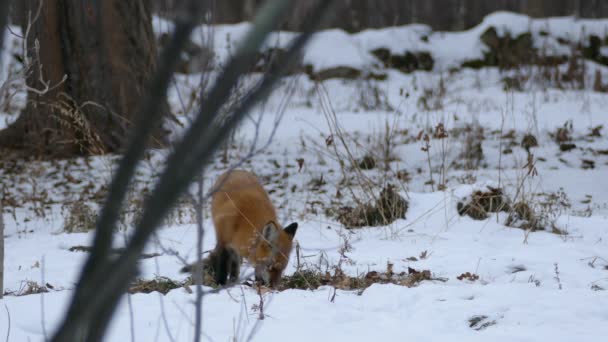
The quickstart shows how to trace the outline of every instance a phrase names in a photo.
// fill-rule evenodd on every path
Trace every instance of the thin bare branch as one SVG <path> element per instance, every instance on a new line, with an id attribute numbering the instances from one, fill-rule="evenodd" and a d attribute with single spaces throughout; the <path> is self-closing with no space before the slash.
<path id="1" fill-rule="evenodd" d="M 180 55 L 197 23 L 197 17 L 200 7 L 199 1 L 190 1 L 189 10 L 183 10 L 187 15 L 180 16 L 176 22 L 175 30 L 171 39 L 161 54 L 159 66 L 141 103 L 134 131 L 130 139 L 129 146 L 123 157 L 110 187 L 110 191 L 98 221 L 92 251 L 84 267 L 66 317 L 53 339 L 55 341 L 68 341 L 84 339 L 84 334 L 88 331 L 87 325 L 91 323 L 91 317 L 81 314 L 88 311 L 87 301 L 81 300 L 95 295 L 95 288 L 97 284 L 90 282 L 92 274 L 97 270 L 102 269 L 109 261 L 108 252 L 112 244 L 112 232 L 114 225 L 118 220 L 121 206 L 127 194 L 129 185 L 139 161 L 143 155 L 146 143 L 149 137 L 162 118 L 161 103 L 166 97 L 167 89 L 173 73 L 179 61 Z"/>
<path id="2" fill-rule="evenodd" d="M 196 210 L 197 230 L 197 243 L 196 247 L 197 251 L 197 265 L 202 265 L 202 264 L 204 229 L 203 220 L 203 213 L 202 213 L 204 201 L 204 175 L 202 174 L 198 178 L 197 200 L 195 205 L 197 206 Z M 202 285 L 203 281 L 202 276 L 203 278 L 202 272 L 197 272 L 193 277 L 196 281 L 195 319 L 194 342 L 200 342 L 202 329 L 202 314 L 203 292 Z"/>
<path id="3" fill-rule="evenodd" d="M 118 213 L 137 162 L 142 153 L 146 138 L 155 126 L 149 113 L 145 121 L 136 125 L 137 131 L 121 164 L 99 223 L 93 252 L 89 257 L 67 315 L 53 341 L 72 341 L 76 340 L 101 341 L 120 298 L 137 272 L 137 261 L 146 244 L 170 209 L 203 166 L 207 164 L 224 139 L 257 102 L 269 94 L 278 78 L 311 35 L 331 1 L 321 1 L 311 16 L 311 24 L 307 31 L 296 39 L 273 74 L 267 74 L 259 85 L 249 93 L 233 115 L 219 127 L 210 123 L 215 122 L 220 109 L 238 80 L 254 63 L 256 54 L 265 39 L 285 12 L 291 2 L 287 0 L 274 0 L 265 4 L 256 20 L 252 30 L 215 84 L 196 119 L 168 159 L 167 166 L 153 192 L 146 202 L 143 212 L 132 237 L 124 251 L 118 258 L 111 260 L 107 255 L 112 239 L 112 228 L 118 217 Z M 161 86 L 151 88 L 149 104 L 165 96 L 174 60 L 161 62 L 159 74 L 155 78 Z M 173 46 L 178 53 L 181 46 L 178 41 Z M 155 112 L 152 118 L 157 117 L 155 105 L 149 112 Z M 182 23 L 182 31 L 191 27 Z M 143 108 L 149 108 L 145 100 Z M 176 32 L 181 28 L 178 22 Z"/>
<path id="4" fill-rule="evenodd" d="M 135 339 L 134 314 L 132 301 L 131 294 L 127 294 L 127 300 L 129 311 L 129 322 L 130 334 L 131 342 L 135 342 L 136 340 Z"/>
<path id="5" fill-rule="evenodd" d="M 10 338 L 11 326 L 11 318 L 9 310 L 7 305 L 5 303 L 4 305 L 7 315 L 7 329 L 6 342 L 9 342 Z"/>
<path id="6" fill-rule="evenodd" d="M 164 302 L 164 296 L 162 293 L 158 292 L 159 303 L 161 312 L 161 316 L 164 328 L 168 338 L 170 342 L 175 342 L 175 339 L 172 334 L 169 325 L 167 318 Z M 160 269 L 158 261 L 158 259 L 156 258 L 154 259 L 155 263 L 156 274 L 160 274 Z"/>
<path id="7" fill-rule="evenodd" d="M 40 292 L 40 312 L 41 318 L 40 316 L 41 322 L 40 320 L 44 341 L 48 341 L 48 336 L 46 327 L 45 312 L 44 292 Z M 45 260 L 44 255 L 41 259 L 41 268 L 40 266 L 41 274 L 41 281 L 40 286 L 45 286 L 46 282 L 45 281 Z"/>

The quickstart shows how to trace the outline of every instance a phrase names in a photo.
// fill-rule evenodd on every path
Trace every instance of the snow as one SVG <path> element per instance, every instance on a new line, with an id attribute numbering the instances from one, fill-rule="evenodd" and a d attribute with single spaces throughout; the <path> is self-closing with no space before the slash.
<path id="1" fill-rule="evenodd" d="M 367 29 L 353 35 L 354 39 L 363 51 L 372 51 L 379 48 L 386 48 L 393 53 L 398 54 L 403 54 L 402 48 L 412 51 L 424 51 L 430 49 L 430 45 L 422 40 L 421 37 L 431 35 L 432 31 L 430 27 L 426 25 L 414 24 L 416 25 L 409 25 L 378 29 Z"/>
<path id="2" fill-rule="evenodd" d="M 361 50 L 360 48 L 347 33 L 342 30 L 335 29 L 325 31 L 321 34 L 315 35 L 308 45 L 303 57 L 303 63 L 313 65 L 314 72 L 339 66 L 352 67 L 358 69 L 366 69 L 379 62 L 368 53 Z"/>
<path id="3" fill-rule="evenodd" d="M 601 308 L 607 304 L 606 299 L 587 291 L 547 291 L 525 284 L 485 286 L 473 285 L 467 288 L 430 284 L 422 288 L 405 289 L 392 285 L 373 285 L 362 294 L 338 292 L 334 303 L 328 302 L 333 290 L 325 287 L 314 292 L 288 291 L 273 296 L 266 320 L 259 322 L 252 313 L 237 330 L 235 322 L 244 302 L 256 303 L 255 293 L 248 293 L 236 303 L 227 294 L 209 295 L 205 301 L 205 309 L 213 313 L 205 317 L 204 328 L 209 339 L 220 340 L 240 336 L 239 340 L 245 340 L 256 323 L 259 324 L 254 341 L 272 341 L 289 336 L 290 341 L 337 340 L 367 341 L 371 339 L 395 340 L 410 339 L 440 341 L 456 337 L 472 341 L 496 340 L 527 341 L 548 338 L 557 341 L 571 341 L 573 337 L 581 341 L 596 341 L 607 333 L 606 315 Z M 156 294 L 132 296 L 135 322 L 146 329 L 136 329 L 135 336 L 137 341 L 167 340 L 166 330 L 170 331 L 176 341 L 192 341 L 191 318 L 180 312 L 178 308 L 191 306 L 189 297 L 175 291 L 164 297 L 168 329 L 163 325 Z M 16 315 L 13 319 L 17 328 L 40 333 L 38 312 L 28 320 L 16 320 L 24 317 L 16 314 L 25 307 L 37 307 L 40 299 L 29 295 L 20 309 L 13 305 L 13 297 L 6 300 Z M 129 320 L 113 321 L 107 340 L 129 340 Z M 481 313 L 486 314 L 489 321 L 496 320 L 496 325 L 477 332 L 468 327 L 469 323 L 464 317 L 474 316 Z M 44 297 L 48 309 L 47 318 L 58 315 L 57 305 L 65 300 L 65 293 L 53 293 Z M 128 308 L 124 304 L 118 311 L 119 316 L 128 317 Z M 576 301 L 568 300 L 569 295 L 578 297 Z M 232 295 L 241 296 L 237 290 Z M 503 294 L 496 297 L 496 291 Z"/>
<path id="4" fill-rule="evenodd" d="M 608 298 L 601 293 L 589 290 L 592 284 L 607 286 L 605 271 L 587 266 L 592 256 L 605 254 L 606 242 L 597 242 L 597 235 L 605 237 L 606 233 L 593 232 L 608 223 L 606 219 L 575 219 L 570 222 L 573 236 L 583 236 L 569 241 L 549 233 L 534 233 L 525 244 L 522 232 L 491 222 L 476 222 L 466 218 L 455 219 L 447 229 L 443 223 L 443 207 L 438 214 L 426 217 L 408 228 L 414 230 L 394 239 L 386 239 L 381 229 L 365 229 L 351 234 L 352 252 L 346 255 L 356 263 L 346 268 L 348 272 L 382 269 L 388 260 L 395 263 L 395 270 L 401 270 L 408 266 L 433 270 L 436 275 L 450 278 L 447 283 L 426 282 L 413 289 L 392 285 L 373 285 L 360 295 L 355 291 L 337 291 L 334 301 L 330 301 L 334 290 L 327 286 L 314 291 L 290 290 L 266 295 L 266 319 L 260 322 L 251 306 L 260 300 L 252 289 L 239 286 L 204 297 L 204 332 L 215 340 L 248 333 L 256 324 L 260 324 L 255 340 L 273 340 L 287 333 L 293 341 L 348 338 L 357 341 L 365 341 L 372 337 L 387 339 L 413 338 L 439 341 L 455 336 L 468 340 L 532 340 L 541 337 L 564 341 L 572 340 L 592 341 L 608 332 L 606 308 Z M 162 322 L 159 301 L 163 300 L 168 329 L 177 341 L 191 340 L 192 302 L 195 296 L 177 288 L 164 297 L 156 293 L 131 295 L 136 341 L 169 340 Z M 7 265 L 19 259 L 19 265 L 26 270 L 42 254 L 45 261 L 44 280 L 56 286 L 63 284 L 68 287 L 83 259 L 81 254 L 69 252 L 57 247 L 71 240 L 88 240 L 86 234 L 52 235 L 37 232 L 29 237 L 8 240 Z M 60 317 L 70 292 L 59 288 L 47 294 L 4 298 L 13 322 L 11 340 L 41 339 L 41 301 L 44 301 L 46 329 L 50 330 Z M 307 252 L 325 250 L 331 262 L 339 257 L 333 247 L 340 244 L 336 226 L 329 230 L 315 221 L 303 224 L 297 240 Z M 119 340 L 129 338 L 130 324 L 128 304 L 123 300 L 106 340 Z M 195 239 L 193 226 L 164 228 L 161 233 L 163 242 L 173 240 L 184 249 Z M 413 206 L 409 215 L 413 218 L 443 199 L 443 194 L 410 194 Z M 482 331 L 470 329 L 468 320 L 475 315 L 484 315 L 497 324 Z M 178 263 L 168 255 L 158 259 L 162 275 L 174 277 Z M 457 280 L 455 276 L 466 271 L 476 272 L 483 280 L 474 284 Z M 6 274 L 37 280 L 41 269 L 21 272 L 9 267 Z M 154 261 L 144 261 L 143 275 L 150 278 L 155 272 Z M 409 256 L 416 256 L 426 250 L 431 256 L 416 263 L 403 260 Z M 524 272 L 512 273 L 515 266 L 525 266 Z M 555 278 L 554 265 L 559 267 L 559 283 Z M 242 324 L 241 331 L 234 329 L 235 322 Z M 293 271 L 293 260 L 287 274 Z M 411 224 L 412 219 L 398 224 Z M 14 289 L 14 281 L 6 285 Z M 538 287 L 531 279 L 539 281 Z"/>
<path id="5" fill-rule="evenodd" d="M 152 27 L 154 32 L 159 33 L 168 33 L 172 31 L 174 29 L 175 25 L 172 21 L 159 16 L 153 16 L 152 19 Z"/>
<path id="6" fill-rule="evenodd" d="M 583 36 L 594 35 L 603 38 L 608 32 L 608 19 L 580 19 L 573 17 L 531 18 L 524 15 L 507 12 L 496 12 L 489 15 L 479 24 L 468 30 L 460 32 L 435 32 L 427 25 L 415 24 L 379 29 L 370 29 L 350 34 L 338 29 L 327 30 L 315 37 L 303 54 L 304 64 L 311 65 L 315 71 L 323 70 L 340 66 L 348 66 L 367 71 L 377 65 L 378 61 L 370 52 L 382 47 L 394 54 L 403 54 L 407 52 L 429 52 L 435 60 L 435 70 L 446 70 L 461 65 L 464 61 L 482 58 L 486 48 L 479 38 L 489 28 L 495 28 L 499 36 L 510 34 L 513 38 L 528 32 L 532 34 L 536 49 L 542 49 L 547 56 L 556 56 L 569 55 L 571 46 L 558 40 L 579 41 Z M 221 64 L 226 61 L 230 50 L 234 51 L 235 45 L 245 34 L 250 26 L 249 22 L 229 25 L 219 25 L 212 27 L 215 35 L 214 41 L 217 63 Z M 281 31 L 270 37 L 262 49 L 277 48 L 286 48 L 297 33 Z M 194 32 L 193 41 L 200 44 L 205 40 L 206 35 Z M 201 26 L 201 31 L 208 32 L 210 28 L 206 26 Z M 170 27 L 170 24 L 158 24 L 154 27 Z M 165 22 L 161 19 L 157 19 L 161 23 Z"/>
<path id="7" fill-rule="evenodd" d="M 553 37 L 576 36 L 583 27 L 602 36 L 608 20 L 577 20 L 573 18 L 534 19 L 500 11 L 487 17 L 479 26 L 464 32 L 433 32 L 425 25 L 412 25 L 348 34 L 337 29 L 318 33 L 302 57 L 317 70 L 338 66 L 375 67 L 378 62 L 368 51 L 385 46 L 395 53 L 429 50 L 437 60 L 435 71 L 406 74 L 386 69 L 387 81 L 329 80 L 322 83 L 322 90 L 305 76 L 288 76 L 264 105 L 256 108 L 236 133 L 235 146 L 229 150 L 231 162 L 244 155 L 251 145 L 262 145 L 272 132 L 285 94 L 293 86 L 295 92 L 269 147 L 244 166 L 262 177 L 283 223 L 298 220 L 300 227 L 296 235 L 306 267 L 332 270 L 339 263 L 345 273 L 355 277 L 371 270 L 383 272 L 391 262 L 395 272 L 429 269 L 437 280 L 424 281 L 412 288 L 389 284 L 375 284 L 362 291 L 348 291 L 326 286 L 313 290 L 288 290 L 264 294 L 264 320 L 259 320 L 259 295 L 249 286 L 239 285 L 205 295 L 203 306 L 203 340 L 246 340 L 251 333 L 254 341 L 327 341 L 411 340 L 434 341 L 458 340 L 471 341 L 600 341 L 608 332 L 608 239 L 608 155 L 597 152 L 608 148 L 607 94 L 594 91 L 544 88 L 530 83 L 524 92 L 505 93 L 500 80 L 505 75 L 493 68 L 442 73 L 446 67 L 480 55 L 483 49 L 478 36 L 490 26 L 513 33 L 549 31 Z M 2 301 L 8 310 L 0 310 L 0 339 L 8 334 L 8 317 L 10 313 L 10 341 L 41 341 L 58 326 L 87 253 L 68 251 L 72 246 L 91 245 L 92 233 L 63 233 L 66 211 L 61 201 L 78 200 L 90 181 L 95 191 L 111 178 L 115 157 L 104 156 L 83 160 L 32 163 L 17 173 L 5 166 L 0 172 L 6 194 L 27 205 L 5 208 L 5 286 L 9 293 Z M 350 193 L 341 183 L 343 176 L 335 150 L 325 144 L 334 129 L 321 101 L 329 101 L 350 150 L 358 158 L 369 152 L 379 156 L 387 125 L 391 128 L 392 171 L 408 170 L 412 181 L 402 182 L 389 173 L 389 181 L 398 184 L 399 193 L 410 201 L 406 217 L 386 226 L 348 230 L 322 210 L 335 204 L 337 189 L 345 196 L 341 204 L 353 205 Z M 193 341 L 194 295 L 179 287 L 164 296 L 157 293 L 129 295 L 131 306 L 124 297 L 105 339 L 111 341 L 131 340 L 131 330 L 135 341 Z M 491 214 L 488 219 L 479 221 L 457 214 L 457 202 L 488 186 L 503 188 L 508 197 L 522 191 L 531 202 L 538 202 L 541 195 L 563 190 L 572 206 L 556 212 L 555 225 L 567 235 L 544 231 L 530 232 L 505 226 L 506 213 Z M 183 281 L 180 260 L 166 251 L 172 249 L 188 260 L 194 260 L 196 225 L 188 213 L 183 220 L 169 219 L 158 232 L 159 245 L 151 242 L 145 251 L 162 255 L 141 260 L 141 279 L 163 276 Z M 466 139 L 456 135 L 457 129 L 476 124 L 484 129 L 483 165 L 473 170 L 456 169 L 451 162 L 460 161 Z M 221 61 L 251 27 L 244 24 L 214 26 L 214 44 Z M 137 174 L 142 187 L 151 187 L 168 151 L 157 150 Z M 177 93 L 187 94 L 198 82 L 200 75 L 180 75 L 170 93 L 170 105 L 180 109 Z M 537 177 L 526 176 L 527 152 L 518 144 L 527 132 L 536 135 L 540 146 L 533 148 Z M 419 132 L 433 127 L 442 122 L 450 135 L 444 140 L 431 139 L 429 154 L 421 150 L 423 143 L 415 139 Z M 574 150 L 564 153 L 549 135 L 571 120 Z M 426 89 L 437 89 L 441 77 L 447 89 L 437 109 L 422 109 L 419 102 Z M 49 293 L 20 296 L 9 294 L 24 288 L 28 280 L 53 286 Z M 27 199 L 46 192 L 51 202 L 42 217 Z M 206 173 L 206 189 L 227 166 L 217 157 Z M 206 206 L 204 250 L 214 248 L 215 236 Z M 436 184 L 443 166 L 447 169 L 445 191 L 429 186 L 429 158 Z M 383 106 L 364 110 L 360 102 L 376 92 L 383 95 Z M 280 31 L 265 46 L 286 46 L 294 34 Z M 362 172 L 380 187 L 386 181 L 381 168 Z M 61 185 L 56 170 L 73 174 L 82 183 Z M 133 227 L 117 231 L 114 247 L 121 247 Z M 165 32 L 172 25 L 155 17 L 155 31 Z M 313 191 L 308 183 L 321 175 L 327 184 Z M 480 276 L 476 282 L 456 279 L 466 271 Z M 296 257 L 293 252 L 285 274 L 297 272 Z M 606 76 L 608 68 L 589 63 L 589 76 L 597 69 Z M 601 137 L 589 137 L 590 128 L 603 125 Z M 514 129 L 515 145 L 499 137 Z M 583 158 L 595 161 L 595 169 L 581 168 Z M 334 135 L 337 152 L 344 156 L 345 149 Z M 254 141 L 257 120 L 261 120 L 258 141 Z M 203 39 L 204 26 L 191 39 Z M 250 275 L 251 267 L 243 267 L 241 275 Z M 487 317 L 471 327 L 474 317 Z M 300 171 L 295 159 L 305 160 Z M 188 122 L 186 115 L 179 114 L 179 121 Z M 509 146 L 512 154 L 499 154 Z M 359 181 L 353 172 L 346 176 Z"/>

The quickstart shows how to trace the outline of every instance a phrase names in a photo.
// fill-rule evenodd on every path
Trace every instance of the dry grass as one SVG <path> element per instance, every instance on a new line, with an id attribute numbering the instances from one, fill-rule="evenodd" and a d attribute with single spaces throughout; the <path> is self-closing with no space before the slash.
<path id="1" fill-rule="evenodd" d="M 407 272 L 393 273 L 391 263 L 385 272 L 371 271 L 361 276 L 348 276 L 342 270 L 337 267 L 333 274 L 328 271 L 323 272 L 309 269 L 297 272 L 292 275 L 283 277 L 279 286 L 279 290 L 296 289 L 316 289 L 321 286 L 332 286 L 338 289 L 345 290 L 363 290 L 374 284 L 394 284 L 402 286 L 411 287 L 417 286 L 421 282 L 427 280 L 434 280 L 445 281 L 445 279 L 439 278 L 434 278 L 429 270 L 425 270 L 419 271 L 409 267 Z"/>
<path id="2" fill-rule="evenodd" d="M 4 292 L 4 296 L 23 296 L 37 294 L 46 293 L 50 291 L 48 290 L 54 287 L 49 284 L 43 285 L 39 284 L 35 281 L 29 281 L 22 282 L 21 286 L 18 290 L 14 291 L 10 291 L 8 290 Z"/>
<path id="3" fill-rule="evenodd" d="M 505 224 L 510 227 L 521 228 L 529 231 L 546 230 L 561 235 L 567 235 L 566 231 L 558 226 L 557 219 L 572 206 L 564 190 L 555 192 L 540 194 L 530 199 L 517 202 L 513 205 Z"/>
<path id="4" fill-rule="evenodd" d="M 472 170 L 476 170 L 480 168 L 485 157 L 484 154 L 482 144 L 485 138 L 484 129 L 478 125 L 468 125 L 459 129 L 453 129 L 452 134 L 455 139 L 462 139 L 463 141 L 462 150 L 458 156 L 453 162 L 452 165 L 455 169 Z"/>
<path id="5" fill-rule="evenodd" d="M 466 215 L 476 220 L 483 220 L 489 217 L 489 213 L 504 211 L 506 212 L 510 211 L 510 206 L 508 200 L 504 195 L 502 189 L 496 188 L 488 187 L 488 191 L 475 191 L 467 202 L 459 202 L 457 205 L 458 214 L 462 216 Z"/>
<path id="6" fill-rule="evenodd" d="M 95 229 L 97 218 L 97 212 L 83 201 L 76 201 L 66 205 L 67 215 L 64 224 L 63 230 L 68 233 L 78 233 L 87 232 Z"/>
<path id="7" fill-rule="evenodd" d="M 338 221 L 348 228 L 355 228 L 367 226 L 386 226 L 398 219 L 404 219 L 409 205 L 408 201 L 403 198 L 395 191 L 395 187 L 390 184 L 380 191 L 380 196 L 376 200 L 369 203 L 363 203 L 353 207 L 346 206 L 338 209 L 336 215 Z"/>
<path id="8" fill-rule="evenodd" d="M 155 279 L 149 280 L 138 279 L 128 288 L 128 293 L 132 294 L 137 293 L 144 293 L 159 292 L 165 295 L 170 291 L 174 289 L 184 287 L 186 282 L 175 281 L 169 278 L 165 277 L 156 277 Z"/>
<path id="9" fill-rule="evenodd" d="M 463 281 L 465 280 L 473 282 L 479 279 L 479 277 L 477 274 L 468 272 L 466 272 L 458 276 L 457 277 L 458 280 Z"/>

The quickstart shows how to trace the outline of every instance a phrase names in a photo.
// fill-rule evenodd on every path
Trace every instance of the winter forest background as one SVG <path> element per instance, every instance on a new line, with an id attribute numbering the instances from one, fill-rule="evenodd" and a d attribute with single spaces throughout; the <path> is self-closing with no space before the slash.
<path id="1" fill-rule="evenodd" d="M 389 340 L 596 341 L 608 334 L 608 181 L 608 2 L 597 0 L 336 0 L 332 1 L 240 0 L 205 1 L 187 0 L 50 0 L 0 1 L 0 27 L 5 27 L 0 58 L 0 338 L 9 341 L 220 341 L 331 340 L 346 341 Z M 181 273 L 183 266 L 203 260 L 217 243 L 208 201 L 218 174 L 240 168 L 256 173 L 274 205 L 281 224 L 300 223 L 288 265 L 276 289 L 254 283 L 252 266 L 245 260 L 237 283 L 220 287 L 209 273 Z"/>

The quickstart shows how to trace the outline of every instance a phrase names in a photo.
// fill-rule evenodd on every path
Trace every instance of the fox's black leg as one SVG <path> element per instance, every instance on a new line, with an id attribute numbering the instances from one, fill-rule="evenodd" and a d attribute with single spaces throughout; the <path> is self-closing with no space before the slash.
<path id="1" fill-rule="evenodd" d="M 220 248 L 213 252 L 216 254 L 213 261 L 214 277 L 216 284 L 221 285 L 225 285 L 227 280 L 228 275 L 230 266 L 230 251 L 226 248 Z"/>
<path id="2" fill-rule="evenodd" d="M 240 273 L 240 269 L 241 259 L 238 253 L 233 249 L 228 249 L 229 256 L 230 270 L 229 269 L 230 282 L 233 283 L 238 281 Z"/>

